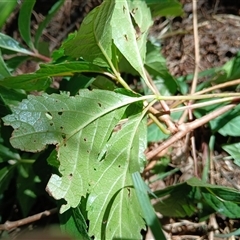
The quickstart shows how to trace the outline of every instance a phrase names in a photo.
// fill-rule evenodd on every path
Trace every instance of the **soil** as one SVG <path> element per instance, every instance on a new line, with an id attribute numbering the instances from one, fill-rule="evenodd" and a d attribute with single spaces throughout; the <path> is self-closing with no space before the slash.
<path id="1" fill-rule="evenodd" d="M 221 66 L 235 56 L 239 50 L 240 46 L 240 1 L 230 0 L 198 0 L 198 23 L 200 54 L 201 59 L 199 67 L 200 71 Z M 192 0 L 182 0 L 183 8 L 185 13 L 184 16 L 172 18 L 156 18 L 150 33 L 161 45 L 161 52 L 165 56 L 170 73 L 177 77 L 193 73 L 195 65 L 194 62 L 195 58 L 194 49 L 192 4 Z M 100 4 L 101 0 L 73 0 L 66 1 L 44 32 L 42 40 L 48 42 L 50 51 L 59 47 L 62 41 L 71 32 L 78 29 L 83 19 L 91 9 Z M 163 227 L 167 235 L 172 239 L 210 239 L 208 230 L 198 230 L 204 227 L 214 226 L 217 232 L 225 233 L 228 229 L 233 229 L 240 224 L 239 220 L 229 220 L 219 216 L 213 216 L 210 220 L 203 223 L 198 223 L 196 219 L 176 219 L 172 218 L 164 219 Z M 174 168 L 177 167 L 181 170 L 164 181 L 157 182 L 152 188 L 157 189 L 165 187 L 177 182 L 181 182 L 189 178 L 193 173 L 193 162 L 190 150 L 187 148 L 185 152 L 179 152 L 186 143 L 184 140 L 171 147 L 175 150 L 171 154 L 172 163 L 170 167 Z M 220 152 L 216 152 L 216 160 L 212 169 L 212 180 L 214 184 L 230 186 L 240 190 L 240 184 L 239 180 L 240 173 L 240 169 L 234 166 L 232 162 L 222 160 L 224 153 Z M 38 0 L 34 10 L 32 21 L 32 35 L 35 32 L 38 24 L 48 12 L 55 0 Z M 3 30 L 5 33 L 20 41 L 17 25 L 18 10 L 10 17 Z M 197 155 L 198 154 L 200 169 L 202 165 L 204 144 L 207 142 L 205 138 L 199 146 Z M 34 67 L 30 71 L 28 66 L 22 66 L 21 71 L 24 72 L 34 71 Z M 159 143 L 153 143 L 150 148 L 156 147 Z M 183 155 L 186 157 L 179 160 L 178 155 Z M 147 233 L 146 239 L 151 239 L 150 233 Z M 152 178 L 149 172 L 145 177 Z"/>

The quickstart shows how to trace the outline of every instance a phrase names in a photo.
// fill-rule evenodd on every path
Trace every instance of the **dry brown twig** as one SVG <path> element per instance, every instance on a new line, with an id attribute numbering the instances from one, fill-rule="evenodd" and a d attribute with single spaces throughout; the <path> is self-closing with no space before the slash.
<path id="1" fill-rule="evenodd" d="M 155 148 L 151 151 L 149 151 L 146 155 L 147 160 L 149 160 L 151 159 L 162 151 L 167 148 L 172 144 L 177 141 L 183 138 L 186 134 L 203 125 L 207 123 L 211 120 L 230 110 L 234 108 L 237 104 L 229 104 L 210 113 L 206 115 L 199 119 L 197 119 L 192 122 L 188 123 L 184 123 L 178 126 L 179 131 L 174 135 L 168 139 L 156 148 Z"/>
<path id="2" fill-rule="evenodd" d="M 12 229 L 14 229 L 20 226 L 22 226 L 27 224 L 32 223 L 39 220 L 43 218 L 51 215 L 57 213 L 58 209 L 57 208 L 53 208 L 53 209 L 43 211 L 43 212 L 27 217 L 26 218 L 15 221 L 7 221 L 3 224 L 0 224 L 0 230 L 4 231 L 2 230 L 8 231 Z"/>

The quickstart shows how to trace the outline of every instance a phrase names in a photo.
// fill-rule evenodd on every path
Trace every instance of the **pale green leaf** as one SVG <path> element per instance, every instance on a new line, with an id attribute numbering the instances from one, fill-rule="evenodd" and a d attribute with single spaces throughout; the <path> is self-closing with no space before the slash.
<path id="1" fill-rule="evenodd" d="M 65 95 L 54 95 L 30 96 L 17 107 L 13 109 L 13 114 L 6 116 L 4 120 L 6 125 L 11 125 L 15 129 L 11 138 L 11 142 L 14 147 L 27 151 L 40 151 L 48 144 L 56 144 L 57 154 L 60 164 L 59 171 L 62 176 L 52 175 L 47 188 L 49 193 L 56 199 L 66 199 L 66 204 L 61 206 L 60 213 L 78 205 L 82 196 L 88 196 L 88 217 L 90 221 L 90 232 L 100 239 L 100 230 L 105 217 L 109 218 L 104 232 L 109 240 L 114 236 L 118 237 L 137 236 L 135 239 L 140 237 L 140 231 L 144 226 L 144 222 L 141 217 L 134 190 L 132 186 L 131 173 L 140 170 L 143 165 L 144 156 L 143 151 L 146 147 L 146 124 L 141 115 L 130 118 L 119 131 L 112 133 L 113 129 L 122 117 L 127 106 L 132 103 L 142 100 L 144 98 L 130 97 L 109 91 L 97 90 L 82 90 L 79 95 L 72 97 Z"/>
<path id="2" fill-rule="evenodd" d="M 22 38 L 31 49 L 34 49 L 33 43 L 31 37 L 31 17 L 33 8 L 35 4 L 36 0 L 24 0 L 22 4 L 20 9 L 18 21 L 19 32 L 20 32 Z"/>
<path id="3" fill-rule="evenodd" d="M 89 13 L 82 23 L 80 29 L 75 37 L 66 42 L 63 46 L 65 50 L 65 54 L 69 56 L 77 58 L 82 57 L 86 60 L 102 66 L 108 66 L 111 61 L 112 57 L 112 36 L 110 22 L 111 17 L 114 6 L 114 1 L 104 1 L 102 4 Z"/>
<path id="4" fill-rule="evenodd" d="M 96 239 L 140 239 L 141 237 L 140 231 L 145 225 L 143 220 L 141 211 L 132 182 L 131 174 L 136 171 L 140 171 L 140 170 L 144 156 L 141 145 L 144 143 L 146 149 L 146 123 L 142 119 L 142 113 L 129 118 L 127 123 L 122 126 L 121 130 L 113 134 L 112 138 L 108 142 L 105 150 L 103 159 L 95 165 L 94 177 L 91 184 L 93 189 L 92 190 L 88 197 L 87 210 L 88 208 L 88 217 L 90 221 L 90 227 L 89 229 L 90 235 L 94 235 Z"/>
<path id="5" fill-rule="evenodd" d="M 114 43 L 118 49 L 126 59 L 139 74 L 145 79 L 146 79 L 144 68 L 145 57 L 146 51 L 146 42 L 148 30 L 152 24 L 151 15 L 150 11 L 144 1 L 130 1 L 125 0 L 121 1 L 116 1 L 112 16 L 111 22 L 112 32 L 112 36 Z M 134 25 L 138 25 L 135 28 Z"/>
<path id="6" fill-rule="evenodd" d="M 21 53 L 29 55 L 30 55 L 34 54 L 30 51 L 22 47 L 19 42 L 18 42 L 9 36 L 6 35 L 2 33 L 0 33 L 0 48 L 7 49 L 12 51 Z"/>

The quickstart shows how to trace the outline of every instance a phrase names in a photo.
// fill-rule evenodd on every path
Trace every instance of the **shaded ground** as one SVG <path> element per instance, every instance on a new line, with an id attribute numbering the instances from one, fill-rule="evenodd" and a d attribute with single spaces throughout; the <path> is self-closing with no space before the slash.
<path id="1" fill-rule="evenodd" d="M 221 66 L 234 56 L 239 51 L 240 43 L 240 2 L 234 1 L 214 0 L 210 1 L 198 0 L 198 17 L 199 35 L 200 53 L 201 57 L 200 68 L 201 71 L 211 68 Z M 168 18 L 157 18 L 150 34 L 162 44 L 162 53 L 166 58 L 169 71 L 175 76 L 180 76 L 193 73 L 194 69 L 194 45 L 192 21 L 192 0 L 181 0 L 184 5 L 185 17 Z M 71 32 L 79 27 L 84 17 L 90 10 L 101 2 L 100 0 L 91 1 L 87 1 L 72 0 L 65 3 L 44 32 L 43 40 L 48 42 L 50 50 L 52 50 L 59 46 L 64 38 Z M 164 223 L 164 228 L 171 239 L 209 239 L 208 231 L 213 225 L 217 232 L 228 232 L 233 230 L 240 222 L 226 219 L 220 216 L 213 216 L 210 220 L 199 224 L 196 219 L 172 219 L 174 218 L 163 219 Z M 193 162 L 188 144 L 185 139 L 172 146 L 173 150 L 170 155 L 172 161 L 169 167 L 174 168 L 178 167 L 180 170 L 163 181 L 159 181 L 151 186 L 154 190 L 186 180 L 189 176 L 193 175 Z M 211 179 L 214 184 L 230 186 L 235 188 L 240 189 L 240 169 L 234 166 L 232 162 L 221 160 L 225 154 L 221 152 L 216 152 L 211 170 Z M 32 27 L 33 35 L 38 23 L 46 14 L 54 2 L 49 0 L 37 1 L 32 22 Z M 17 11 L 10 18 L 4 29 L 6 33 L 19 40 L 17 29 Z M 201 171 L 204 160 L 204 144 L 207 144 L 208 135 L 198 146 L 199 171 Z M 20 69 L 27 72 L 26 65 Z M 159 143 L 154 143 L 150 148 L 154 148 Z M 151 174 L 148 171 L 147 178 L 152 178 Z M 147 239 L 152 238 L 148 234 Z"/>

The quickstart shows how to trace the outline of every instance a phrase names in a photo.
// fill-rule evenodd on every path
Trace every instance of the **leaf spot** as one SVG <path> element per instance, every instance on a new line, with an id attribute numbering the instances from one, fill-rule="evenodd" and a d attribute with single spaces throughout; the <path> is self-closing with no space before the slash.
<path id="1" fill-rule="evenodd" d="M 63 126 L 60 126 L 60 129 L 63 130 L 64 129 Z"/>
<path id="2" fill-rule="evenodd" d="M 99 107 L 103 106 L 102 105 L 102 104 L 98 102 Z"/>
<path id="3" fill-rule="evenodd" d="M 87 140 L 85 137 L 84 139 L 85 143 Z"/>
<path id="4" fill-rule="evenodd" d="M 130 188 L 127 188 L 128 192 L 128 197 L 130 197 L 131 193 Z"/>
<path id="5" fill-rule="evenodd" d="M 53 123 L 50 123 L 50 126 L 53 126 Z"/>
<path id="6" fill-rule="evenodd" d="M 62 138 L 65 139 L 66 139 L 66 134 L 64 133 L 62 133 Z"/>
<path id="7" fill-rule="evenodd" d="M 127 42 L 128 40 L 128 38 L 126 34 L 124 34 L 124 38 L 125 38 Z"/>
<path id="8" fill-rule="evenodd" d="M 126 8 L 123 4 L 123 12 L 125 15 L 126 9 Z"/>

